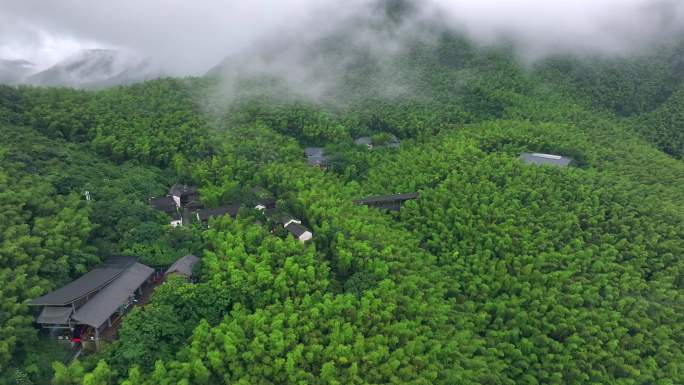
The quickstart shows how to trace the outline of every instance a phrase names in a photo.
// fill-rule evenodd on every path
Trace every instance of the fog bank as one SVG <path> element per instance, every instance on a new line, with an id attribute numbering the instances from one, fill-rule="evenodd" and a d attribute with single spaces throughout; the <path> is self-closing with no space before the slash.
<path id="1" fill-rule="evenodd" d="M 377 9 L 377 0 L 350 0 L 343 2 L 327 0 L 261 0 L 239 1 L 201 0 L 190 2 L 178 0 L 135 0 L 103 1 L 61 0 L 58 5 L 46 0 L 1 0 L 0 5 L 0 59 L 28 59 L 43 68 L 83 48 L 117 48 L 129 50 L 150 58 L 167 73 L 175 75 L 201 75 L 224 58 L 268 47 L 266 43 L 283 41 L 283 37 L 299 46 L 308 46 L 355 17 L 372 18 Z M 684 22 L 684 2 L 673 0 L 577 0 L 559 1 L 537 0 L 420 0 L 414 2 L 421 11 L 415 13 L 421 22 L 407 22 L 406 26 L 422 24 L 426 17 L 432 17 L 451 28 L 463 31 L 483 45 L 503 39 L 514 42 L 526 57 L 537 57 L 560 52 L 581 52 L 615 54 L 627 54 L 661 42 L 682 33 Z M 376 44 L 365 41 L 375 39 L 358 30 L 348 44 Z M 417 30 L 404 29 L 404 33 L 421 33 Z M 396 38 L 387 44 L 398 44 Z"/>

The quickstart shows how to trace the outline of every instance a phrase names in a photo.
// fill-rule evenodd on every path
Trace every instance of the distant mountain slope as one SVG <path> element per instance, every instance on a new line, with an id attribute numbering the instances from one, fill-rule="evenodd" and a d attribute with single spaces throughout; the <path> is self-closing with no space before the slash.
<path id="1" fill-rule="evenodd" d="M 119 84 L 128 84 L 152 78 L 158 77 L 159 73 L 154 71 L 148 61 L 120 51 L 107 49 L 89 49 L 82 50 L 62 61 L 45 70 L 30 76 L 26 79 L 26 83 L 41 86 L 68 86 L 80 88 L 96 88 Z"/>
<path id="2" fill-rule="evenodd" d="M 653 111 L 671 96 L 684 79 L 684 40 L 674 45 L 665 44 L 631 57 L 611 57 L 593 56 L 587 57 L 568 55 L 551 57 L 537 64 L 537 70 L 546 80 L 567 90 L 573 95 L 590 103 L 593 107 L 607 110 L 621 116 L 633 116 Z"/>
<path id="3" fill-rule="evenodd" d="M 684 86 L 681 86 L 667 101 L 654 111 L 640 116 L 635 120 L 636 124 L 636 130 L 663 151 L 671 155 L 680 159 L 684 157 Z"/>
<path id="4" fill-rule="evenodd" d="M 0 84 L 14 84 L 19 83 L 29 74 L 34 71 L 34 64 L 25 60 L 14 60 L 0 59 Z"/>
<path id="5" fill-rule="evenodd" d="M 413 1 L 401 0 L 367 1 L 363 12 L 347 15 L 331 21 L 324 29 L 314 34 L 298 31 L 283 34 L 233 53 L 209 69 L 205 76 L 222 79 L 231 96 L 238 94 L 242 100 L 246 94 L 263 94 L 291 99 L 293 95 L 307 99 L 337 103 L 357 102 L 362 99 L 408 97 L 416 94 L 424 86 L 416 68 L 419 64 L 417 58 L 427 50 L 432 50 L 434 42 L 448 31 L 444 25 L 423 19 Z"/>

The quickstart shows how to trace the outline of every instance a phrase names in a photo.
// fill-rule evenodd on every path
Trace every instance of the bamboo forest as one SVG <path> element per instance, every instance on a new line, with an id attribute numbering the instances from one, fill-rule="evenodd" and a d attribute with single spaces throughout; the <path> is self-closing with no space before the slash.
<path id="1" fill-rule="evenodd" d="M 526 61 L 512 42 L 482 43 L 457 30 L 436 23 L 419 35 L 402 36 L 402 46 L 383 58 L 350 42 L 352 34 L 339 31 L 305 47 L 317 71 L 334 73 L 334 86 L 300 93 L 282 74 L 256 75 L 244 72 L 226 82 L 225 68 L 245 63 L 224 63 L 202 76 L 157 76 L 140 82 L 93 88 L 23 84 L 0 85 L 0 385 L 383 384 L 469 384 L 498 385 L 571 384 L 669 385 L 684 384 L 684 35 L 625 56 L 557 53 Z M 389 35 L 404 27 L 408 1 L 386 1 L 371 27 Z M 144 275 L 131 287 L 135 273 Z"/>

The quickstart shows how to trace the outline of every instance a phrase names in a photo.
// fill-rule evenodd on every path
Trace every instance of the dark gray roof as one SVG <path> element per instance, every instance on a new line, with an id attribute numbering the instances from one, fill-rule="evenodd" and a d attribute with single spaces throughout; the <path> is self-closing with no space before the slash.
<path id="1" fill-rule="evenodd" d="M 554 165 L 564 167 L 568 166 L 572 162 L 571 158 L 555 155 L 539 153 L 522 153 L 520 157 L 524 162 L 528 164 L 543 165 Z"/>
<path id="2" fill-rule="evenodd" d="M 382 143 L 382 145 L 378 144 L 378 146 L 386 146 L 392 148 L 398 148 L 400 144 L 400 140 L 396 136 L 392 134 L 388 134 L 387 141 Z M 376 145 L 371 137 L 363 136 L 365 137 L 360 137 L 354 140 L 354 144 L 362 146 Z"/>
<path id="3" fill-rule="evenodd" d="M 173 265 L 171 265 L 165 274 L 177 273 L 184 275 L 188 277 L 192 277 L 193 269 L 196 264 L 200 261 L 199 257 L 192 255 L 187 255 L 177 260 Z"/>
<path id="4" fill-rule="evenodd" d="M 255 197 L 256 197 L 257 203 L 262 205 L 268 208 L 275 206 L 276 202 L 276 198 L 267 190 L 261 187 L 257 186 L 251 190 Z"/>
<path id="5" fill-rule="evenodd" d="M 253 194 L 258 197 L 273 196 L 273 195 L 271 192 L 260 186 L 256 186 L 251 189 L 252 194 Z"/>
<path id="6" fill-rule="evenodd" d="M 130 296 L 153 274 L 154 269 L 139 263 L 135 263 L 129 267 L 113 282 L 104 288 L 73 314 L 72 319 L 78 323 L 92 326 L 97 328 L 106 322 L 108 318 L 118 310 L 121 305 L 125 303 Z"/>
<path id="7" fill-rule="evenodd" d="M 181 196 L 188 195 L 197 194 L 197 188 L 194 186 L 190 186 L 186 184 L 175 183 L 170 189 L 169 194 L 169 195 L 176 196 Z"/>
<path id="8" fill-rule="evenodd" d="M 236 204 L 228 206 L 213 208 L 197 210 L 196 215 L 200 221 L 208 221 L 212 217 L 216 217 L 225 215 L 229 215 L 232 217 L 236 217 L 240 208 L 240 204 Z"/>
<path id="9" fill-rule="evenodd" d="M 398 148 L 400 144 L 400 141 L 395 135 L 391 134 L 390 133 L 390 138 L 387 144 L 390 148 Z"/>
<path id="10" fill-rule="evenodd" d="M 373 144 L 372 139 L 371 137 L 360 137 L 356 139 L 355 138 L 354 143 L 357 145 L 371 145 Z"/>
<path id="11" fill-rule="evenodd" d="M 268 208 L 273 207 L 275 207 L 276 203 L 276 198 L 274 197 L 265 197 L 261 198 L 258 198 L 257 203 L 262 205 Z"/>
<path id="12" fill-rule="evenodd" d="M 301 225 L 296 223 L 292 223 L 285 228 L 296 237 L 298 238 L 306 232 L 310 230 L 307 229 Z"/>
<path id="13" fill-rule="evenodd" d="M 359 204 L 369 204 L 378 203 L 391 202 L 404 201 L 412 199 L 417 199 L 420 195 L 416 192 L 412 193 L 394 194 L 390 195 L 376 196 L 369 197 L 362 199 L 355 200 L 354 203 Z"/>
<path id="14" fill-rule="evenodd" d="M 308 164 L 313 166 L 320 165 L 325 165 L 327 162 L 327 158 L 325 157 L 320 157 L 312 156 L 307 159 Z"/>
<path id="15" fill-rule="evenodd" d="M 93 269 L 79 278 L 64 286 L 54 291 L 44 295 L 31 301 L 29 305 L 46 306 L 66 306 L 87 295 L 99 290 L 117 278 L 130 266 L 135 262 L 135 258 L 129 257 L 113 257 Z"/>
<path id="16" fill-rule="evenodd" d="M 154 208 L 163 211 L 167 213 L 172 213 L 176 211 L 176 204 L 173 197 L 167 196 L 165 197 L 153 197 L 149 199 L 149 204 Z"/>
<path id="17" fill-rule="evenodd" d="M 68 322 L 72 312 L 72 306 L 61 307 L 45 306 L 42 310 L 41 314 L 37 318 L 36 322 L 40 324 L 68 324 Z"/>
<path id="18" fill-rule="evenodd" d="M 291 221 L 293 221 L 300 222 L 300 221 L 296 219 L 291 215 L 288 213 L 274 213 L 271 219 L 278 223 L 282 225 L 284 225 Z"/>
<path id="19" fill-rule="evenodd" d="M 319 147 L 309 147 L 305 149 L 305 153 L 307 157 L 307 161 L 309 165 L 325 165 L 327 161 L 327 157 L 325 156 L 325 152 L 323 148 Z"/>
<path id="20" fill-rule="evenodd" d="M 304 149 L 306 156 L 324 156 L 324 148 L 320 147 L 308 147 Z"/>

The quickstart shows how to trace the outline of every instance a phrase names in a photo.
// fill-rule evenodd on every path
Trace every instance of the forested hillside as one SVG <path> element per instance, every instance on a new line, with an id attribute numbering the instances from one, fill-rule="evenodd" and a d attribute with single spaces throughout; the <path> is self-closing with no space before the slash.
<path id="1" fill-rule="evenodd" d="M 358 58 L 338 75 L 342 82 L 313 99 L 277 79 L 245 78 L 228 89 L 219 72 L 203 78 L 163 79 L 98 91 L 81 91 L 64 88 L 0 87 L 0 280 L 0 384 L 164 385 L 169 384 L 684 384 L 684 127 L 684 76 L 679 45 L 662 46 L 635 58 L 552 57 L 531 65 L 521 64 L 513 46 L 480 46 L 454 32 L 440 31 L 430 41 L 412 41 L 387 64 L 361 52 L 343 52 Z M 198 283 L 173 278 L 157 288 L 150 303 L 127 314 L 117 340 L 99 352 L 63 365 L 65 352 L 39 336 L 28 301 L 79 276 L 109 255 L 134 255 L 152 266 L 167 266 L 187 252 L 203 257 Z M 243 210 L 235 221 L 228 217 L 212 220 L 210 227 L 170 228 L 167 217 L 147 206 L 147 197 L 162 194 L 176 181 L 197 184 L 206 203 L 216 204 L 242 202 L 249 187 L 262 186 L 278 197 L 278 206 L 301 218 L 314 235 L 310 244 L 271 234 L 254 210 Z M 418 191 L 420 196 L 395 213 L 353 204 L 359 197 Z M 530 166 L 518 159 L 521 152 L 561 154 L 575 159 L 572 167 Z M 327 171 L 306 165 L 303 148 L 314 145 L 324 147 L 331 158 Z M 356 146 L 352 140 L 361 136 L 384 140 L 392 134 L 402 141 L 398 148 Z M 398 84 L 399 93 L 376 87 L 378 79 Z"/>

